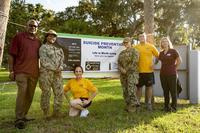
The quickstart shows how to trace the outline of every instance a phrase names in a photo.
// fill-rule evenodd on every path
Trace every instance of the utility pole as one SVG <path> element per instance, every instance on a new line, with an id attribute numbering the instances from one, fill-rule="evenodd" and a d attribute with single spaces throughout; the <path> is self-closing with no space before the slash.
<path id="1" fill-rule="evenodd" d="M 11 0 L 1 0 L 0 3 L 0 68 L 1 68 L 3 57 L 3 53 L 4 49 L 5 39 L 7 27 L 8 20 L 9 16 L 9 12 L 10 8 Z"/>

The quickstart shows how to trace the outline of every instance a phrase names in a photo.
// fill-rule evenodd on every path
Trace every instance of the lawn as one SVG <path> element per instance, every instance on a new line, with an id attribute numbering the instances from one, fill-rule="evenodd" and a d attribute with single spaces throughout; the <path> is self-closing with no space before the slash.
<path id="1" fill-rule="evenodd" d="M 3 82 L 5 82 L 9 80 L 8 76 L 9 72 L 5 69 L 0 68 L 0 83 Z"/>
<path id="2" fill-rule="evenodd" d="M 48 121 L 43 119 L 42 114 L 40 107 L 40 96 L 41 92 L 38 86 L 37 87 L 33 102 L 30 110 L 28 116 L 29 117 L 37 119 L 28 123 L 26 129 L 20 130 L 14 128 L 13 123 L 15 118 L 14 111 L 15 107 L 16 89 L 16 84 L 5 85 L 3 89 L 3 84 L 0 84 L 0 133 L 13 133 L 17 132 L 30 133 L 134 133 L 132 132 L 141 133 L 175 133 L 179 132 L 190 133 L 195 133 L 200 132 L 200 105 L 193 105 L 189 104 L 188 100 L 179 100 L 178 111 L 175 113 L 166 113 L 162 111 L 163 101 L 162 97 L 155 97 L 154 111 L 150 112 L 146 111 L 144 104 L 141 112 L 137 113 L 128 113 L 123 110 L 125 105 L 122 96 L 122 91 L 120 85 L 119 79 L 92 79 L 93 83 L 98 87 L 99 92 L 92 105 L 89 109 L 91 114 L 86 118 L 74 117 L 76 118 L 71 118 L 67 115 L 68 109 L 68 105 L 66 100 L 64 100 L 62 111 L 64 115 L 62 118 L 53 119 Z"/>

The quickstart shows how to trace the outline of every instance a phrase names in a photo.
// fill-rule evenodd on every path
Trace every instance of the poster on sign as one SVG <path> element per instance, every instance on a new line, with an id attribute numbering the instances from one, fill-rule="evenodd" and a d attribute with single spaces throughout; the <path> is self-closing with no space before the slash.
<path id="1" fill-rule="evenodd" d="M 81 61 L 82 66 L 85 66 L 85 71 L 99 71 L 103 72 L 110 71 L 117 71 L 117 59 L 120 52 L 123 48 L 122 45 L 121 40 L 96 39 L 90 38 L 84 38 L 82 39 L 81 48 L 82 54 L 81 59 L 82 63 Z M 90 67 L 94 69 L 89 69 Z"/>
<path id="2" fill-rule="evenodd" d="M 57 41 L 58 43 L 63 49 L 65 55 L 65 59 L 64 64 L 65 62 L 66 66 L 64 69 L 65 72 L 69 72 L 72 71 L 74 66 L 76 65 L 80 65 L 82 66 L 84 71 L 90 73 L 94 72 L 103 73 L 112 72 L 116 72 L 118 71 L 117 66 L 117 61 L 119 53 L 125 48 L 122 46 L 122 42 L 123 38 L 104 37 L 100 36 L 92 36 L 82 35 L 68 34 L 60 33 L 59 32 Z"/>

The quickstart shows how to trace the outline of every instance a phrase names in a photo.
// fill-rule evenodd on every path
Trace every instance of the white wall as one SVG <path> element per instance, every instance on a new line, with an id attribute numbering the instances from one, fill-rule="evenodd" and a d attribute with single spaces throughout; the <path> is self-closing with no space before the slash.
<path id="1" fill-rule="evenodd" d="M 197 104 L 199 104 L 200 102 L 200 52 L 196 50 L 194 50 L 190 51 L 189 61 L 190 59 L 189 66 L 189 78 L 190 76 L 189 85 L 189 89 L 190 87 L 189 93 L 189 97 L 190 103 Z"/>

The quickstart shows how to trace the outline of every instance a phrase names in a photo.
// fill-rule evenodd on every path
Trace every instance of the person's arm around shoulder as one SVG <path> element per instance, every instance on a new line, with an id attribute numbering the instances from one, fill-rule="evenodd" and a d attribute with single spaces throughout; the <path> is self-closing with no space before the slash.
<path id="1" fill-rule="evenodd" d="M 154 58 L 155 56 L 155 60 L 151 67 L 151 69 L 155 69 L 155 66 L 157 62 L 158 64 L 159 52 L 156 47 L 152 44 L 148 44 L 152 47 L 152 51 Z"/>
<path id="2" fill-rule="evenodd" d="M 150 45 L 152 46 L 152 50 L 154 51 L 152 51 L 154 56 L 157 58 L 159 57 L 159 52 L 155 46 L 154 45 Z"/>
<path id="3" fill-rule="evenodd" d="M 161 52 L 160 50 L 159 55 L 156 59 L 155 57 L 154 64 L 155 65 L 157 65 L 159 63 L 160 57 L 162 53 L 162 50 Z"/>

